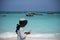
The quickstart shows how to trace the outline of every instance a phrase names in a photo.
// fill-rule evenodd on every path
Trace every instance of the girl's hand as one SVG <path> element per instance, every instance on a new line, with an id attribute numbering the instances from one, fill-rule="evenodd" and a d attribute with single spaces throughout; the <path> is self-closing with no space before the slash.
<path id="1" fill-rule="evenodd" d="M 23 33 L 27 35 L 31 33 L 29 32 L 25 32 L 26 33 Z"/>

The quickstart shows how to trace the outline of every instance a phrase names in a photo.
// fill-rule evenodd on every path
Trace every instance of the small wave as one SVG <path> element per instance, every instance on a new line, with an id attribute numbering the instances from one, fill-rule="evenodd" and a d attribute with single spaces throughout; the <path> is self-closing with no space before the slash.
<path id="1" fill-rule="evenodd" d="M 34 38 L 32 37 L 37 38 L 49 38 L 60 37 L 60 33 L 49 33 L 51 34 L 48 33 L 44 34 L 46 33 L 42 34 L 34 34 L 30 35 L 32 34 L 26 36 L 29 37 L 31 37 Z"/>
<path id="2" fill-rule="evenodd" d="M 45 34 L 30 34 L 26 36 L 29 37 L 36 38 L 34 37 L 39 38 L 53 38 L 60 37 L 60 33 L 49 33 L 51 34 L 47 33 L 43 33 Z M 0 33 L 0 38 L 6 38 L 17 37 L 17 34 L 14 32 L 3 32 L 5 33 Z"/>
<path id="3" fill-rule="evenodd" d="M 16 33 L 12 32 L 3 32 L 5 33 L 0 33 L 0 38 L 5 38 L 16 37 L 17 36 Z"/>

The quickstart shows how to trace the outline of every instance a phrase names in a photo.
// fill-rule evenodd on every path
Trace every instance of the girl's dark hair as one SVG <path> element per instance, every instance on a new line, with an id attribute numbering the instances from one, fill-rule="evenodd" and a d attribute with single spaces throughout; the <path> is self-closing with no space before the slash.
<path id="1" fill-rule="evenodd" d="M 21 29 L 19 28 L 21 27 L 25 27 L 26 23 L 27 25 L 27 20 L 23 20 L 25 21 L 19 21 L 19 24 L 17 24 L 16 31 L 17 33 L 17 30 Z"/>
<path id="2" fill-rule="evenodd" d="M 20 27 L 25 27 L 26 23 L 27 25 L 27 20 L 23 20 L 25 21 L 19 21 Z"/>

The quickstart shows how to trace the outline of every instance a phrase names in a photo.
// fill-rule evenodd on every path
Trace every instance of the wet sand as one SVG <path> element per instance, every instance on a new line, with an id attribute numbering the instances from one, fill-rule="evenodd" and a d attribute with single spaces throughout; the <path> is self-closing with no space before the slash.
<path id="1" fill-rule="evenodd" d="M 28 38 L 25 40 L 60 40 L 60 39 L 52 38 Z M 17 39 L 13 37 L 11 38 L 0 38 L 0 40 L 15 40 Z"/>
<path id="2" fill-rule="evenodd" d="M 13 38 L 0 38 L 0 40 L 16 40 L 16 37 L 11 37 Z"/>

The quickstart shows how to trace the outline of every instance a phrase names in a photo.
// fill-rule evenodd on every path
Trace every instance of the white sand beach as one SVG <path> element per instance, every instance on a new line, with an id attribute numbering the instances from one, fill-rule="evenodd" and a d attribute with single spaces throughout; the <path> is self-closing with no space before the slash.
<path id="1" fill-rule="evenodd" d="M 60 33 L 53 34 L 49 33 L 51 34 L 31 34 L 26 36 L 26 40 L 60 40 Z M 3 35 L 0 35 L 0 40 L 16 40 L 17 36 L 17 35 L 13 33 L 10 35 L 8 34 L 10 33 L 7 33 Z"/>
<path id="2" fill-rule="evenodd" d="M 16 40 L 16 37 L 12 37 L 10 38 L 0 38 L 0 40 Z"/>

